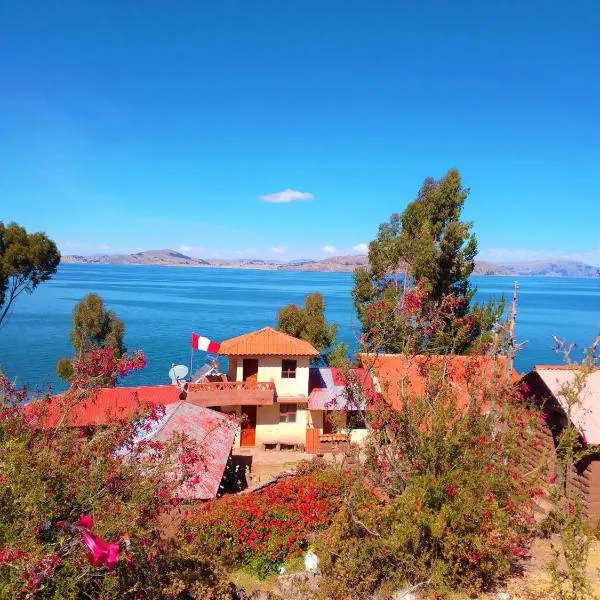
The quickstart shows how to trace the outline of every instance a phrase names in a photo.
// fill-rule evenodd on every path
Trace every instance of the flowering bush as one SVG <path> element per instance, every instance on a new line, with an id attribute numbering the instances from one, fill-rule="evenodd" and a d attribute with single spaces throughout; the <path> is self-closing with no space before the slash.
<path id="1" fill-rule="evenodd" d="M 520 558 L 526 555 L 534 530 L 533 501 L 545 491 L 535 486 L 539 480 L 536 472 L 527 472 L 523 458 L 529 446 L 536 443 L 537 413 L 524 407 L 518 399 L 519 392 L 500 378 L 481 381 L 479 369 L 465 368 L 465 376 L 472 379 L 466 399 L 450 381 L 451 362 L 443 360 L 425 369 L 426 388 L 419 394 L 403 394 L 397 411 L 382 401 L 368 417 L 370 435 L 364 474 L 366 482 L 378 487 L 386 501 L 368 509 L 349 503 L 336 518 L 320 549 L 324 579 L 323 593 L 326 598 L 362 597 L 379 588 L 391 592 L 405 585 L 428 585 L 441 595 L 458 587 L 476 593 L 507 576 Z M 493 394 L 497 409 L 491 411 Z"/>
<path id="2" fill-rule="evenodd" d="M 74 386 L 56 403 L 49 399 L 39 400 L 26 408 L 27 392 L 14 387 L 5 377 L 1 377 L 0 404 L 0 598 L 134 598 L 178 597 L 185 591 L 193 598 L 217 598 L 224 588 L 217 583 L 203 584 L 225 580 L 209 559 L 183 560 L 177 537 L 169 539 L 164 535 L 165 523 L 177 512 L 182 486 L 191 485 L 203 464 L 201 450 L 195 442 L 182 435 L 165 444 L 143 438 L 145 432 L 162 417 L 165 408 L 155 407 L 128 419 L 114 419 L 104 426 L 95 429 L 69 426 L 69 418 L 74 408 L 94 394 L 86 383 L 114 369 L 122 376 L 144 364 L 143 355 L 110 357 L 105 348 L 75 362 Z M 174 564 L 185 565 L 175 570 Z"/>
<path id="3" fill-rule="evenodd" d="M 259 492 L 224 497 L 210 502 L 198 509 L 189 521 L 189 537 L 195 539 L 194 543 L 210 547 L 214 553 L 220 555 L 229 566 L 244 566 L 262 576 L 277 571 L 278 566 L 290 557 L 298 555 L 305 550 L 314 534 L 330 525 L 341 504 L 345 477 L 338 470 L 324 469 L 281 480 L 274 485 Z"/>

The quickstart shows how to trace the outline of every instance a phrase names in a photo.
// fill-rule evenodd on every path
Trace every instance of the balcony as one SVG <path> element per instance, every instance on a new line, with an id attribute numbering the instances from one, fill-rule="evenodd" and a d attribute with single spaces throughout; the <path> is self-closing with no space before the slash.
<path id="1" fill-rule="evenodd" d="M 187 385 L 187 401 L 202 407 L 219 406 L 252 405 L 273 405 L 275 396 L 275 386 L 273 382 L 265 382 L 247 381 L 243 382 L 231 381 L 217 381 L 219 382 L 191 383 Z"/>

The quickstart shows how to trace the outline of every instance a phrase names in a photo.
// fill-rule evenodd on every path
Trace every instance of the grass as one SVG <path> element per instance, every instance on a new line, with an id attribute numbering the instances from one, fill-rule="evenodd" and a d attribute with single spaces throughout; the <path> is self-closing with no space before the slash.
<path id="1" fill-rule="evenodd" d="M 261 580 L 257 576 L 242 569 L 231 572 L 230 581 L 240 588 L 249 595 L 256 591 L 273 592 L 276 583 L 278 578 L 276 574 L 269 576 Z M 304 572 L 304 556 L 300 556 L 286 561 L 284 567 L 287 573 Z"/>

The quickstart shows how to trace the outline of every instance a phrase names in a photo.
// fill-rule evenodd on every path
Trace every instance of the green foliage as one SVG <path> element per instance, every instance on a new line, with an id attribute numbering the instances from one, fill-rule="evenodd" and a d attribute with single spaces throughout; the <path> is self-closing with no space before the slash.
<path id="1" fill-rule="evenodd" d="M 41 232 L 29 234 L 24 228 L 13 222 L 6 226 L 0 220 L 0 325 L 6 317 L 15 299 L 23 292 L 32 293 L 39 284 L 50 279 L 55 272 L 60 261 L 60 254 L 54 242 Z"/>
<path id="2" fill-rule="evenodd" d="M 600 335 L 584 351 L 584 358 L 579 364 L 570 357 L 575 344 L 568 345 L 563 341 L 555 338 L 556 345 L 555 350 L 563 356 L 565 363 L 573 369 L 573 377 L 561 386 L 557 393 L 561 396 L 561 402 L 566 414 L 566 424 L 559 434 L 556 450 L 557 465 L 560 471 L 565 475 L 563 485 L 555 490 L 553 517 L 555 528 L 559 534 L 559 543 L 552 543 L 552 557 L 547 566 L 550 577 L 549 595 L 557 600 L 583 600 L 596 597 L 592 594 L 590 583 L 586 575 L 589 551 L 594 532 L 587 520 L 580 495 L 569 480 L 575 476 L 578 464 L 589 456 L 597 453 L 597 448 L 587 446 L 573 420 L 574 413 L 581 410 L 582 400 L 586 392 L 589 377 L 597 366 L 598 360 L 597 351 L 600 346 Z"/>
<path id="3" fill-rule="evenodd" d="M 384 501 L 372 506 L 357 506 L 349 499 L 324 537 L 319 552 L 324 579 L 322 598 L 341 599 L 351 594 L 353 598 L 366 598 L 378 591 L 383 597 L 407 586 L 425 585 L 441 595 L 460 589 L 476 594 L 505 579 L 527 550 L 534 527 L 532 498 L 545 492 L 534 487 L 536 473 L 529 472 L 523 460 L 524 450 L 536 444 L 535 429 L 539 414 L 516 405 L 517 392 L 500 378 L 486 382 L 480 377 L 481 370 L 475 361 L 464 373 L 469 391 L 468 402 L 458 396 L 447 374 L 453 368 L 444 362 L 424 368 L 427 383 L 421 395 L 402 394 L 400 409 L 395 410 L 382 403 L 367 413 L 370 432 L 366 447 L 365 486 L 375 486 Z M 488 412 L 492 386 L 497 400 L 502 407 L 502 421 L 498 424 Z"/>
<path id="4" fill-rule="evenodd" d="M 592 592 L 591 585 L 585 573 L 592 539 L 591 532 L 585 521 L 585 516 L 580 502 L 570 502 L 563 512 L 563 518 L 560 527 L 560 544 L 552 544 L 552 558 L 547 566 L 551 581 L 549 589 L 549 595 L 557 600 L 588 600 L 595 597 Z"/>
<path id="5" fill-rule="evenodd" d="M 130 420 L 115 419 L 102 428 L 82 430 L 68 426 L 71 410 L 94 395 L 90 390 L 69 390 L 51 411 L 46 399 L 37 401 L 24 411 L 22 407 L 30 399 L 1 376 L 0 412 L 0 598 L 64 599 L 95 598 L 113 599 L 164 598 L 225 599 L 225 572 L 205 553 L 192 554 L 177 530 L 169 539 L 165 534 L 165 523 L 181 521 L 176 507 L 198 473 L 204 472 L 207 449 L 182 435 L 173 437 L 165 443 L 139 439 L 162 418 L 165 409 L 157 407 L 141 412 Z M 105 565 L 93 566 L 85 556 L 81 537 L 59 523 L 76 523 L 84 514 L 93 517 L 93 532 L 108 542 L 121 541 L 119 559 L 114 571 L 109 571 Z M 128 536 L 129 544 L 122 543 L 124 534 Z"/>
<path id="6" fill-rule="evenodd" d="M 388 222 L 380 225 L 377 238 L 369 244 L 368 268 L 359 268 L 354 275 L 353 299 L 362 325 L 366 343 L 386 352 L 464 353 L 472 349 L 475 340 L 482 341 L 480 334 L 489 330 L 502 313 L 503 305 L 490 304 L 470 306 L 475 291 L 468 282 L 473 271 L 477 245 L 470 223 L 459 220 L 468 191 L 462 185 L 460 175 L 456 169 L 452 169 L 439 181 L 429 178 L 425 180 L 416 199 L 408 205 L 402 215 L 394 214 Z M 406 315 L 406 294 L 414 288 L 418 291 L 420 311 L 424 317 L 434 309 L 439 314 L 438 307 L 451 305 L 443 322 L 436 324 L 433 334 L 415 336 L 413 330 L 414 314 Z"/>
<path id="7" fill-rule="evenodd" d="M 111 348 L 116 358 L 123 356 L 126 350 L 123 342 L 125 327 L 123 323 L 113 311 L 106 311 L 102 297 L 94 293 L 89 293 L 74 308 L 72 318 L 73 327 L 70 336 L 71 342 L 75 350 L 75 356 L 80 357 L 96 348 Z M 56 369 L 58 375 L 70 383 L 73 377 L 73 359 L 63 358 L 58 361 Z M 105 383 L 110 384 L 113 376 L 109 376 Z"/>
<path id="8" fill-rule="evenodd" d="M 348 346 L 342 342 L 336 343 L 337 332 L 338 328 L 336 324 L 328 324 L 325 318 L 325 302 L 322 294 L 316 292 L 306 296 L 303 307 L 299 307 L 293 304 L 288 305 L 280 309 L 277 316 L 277 329 L 295 337 L 310 342 L 322 355 L 329 366 L 340 366 L 347 361 Z"/>

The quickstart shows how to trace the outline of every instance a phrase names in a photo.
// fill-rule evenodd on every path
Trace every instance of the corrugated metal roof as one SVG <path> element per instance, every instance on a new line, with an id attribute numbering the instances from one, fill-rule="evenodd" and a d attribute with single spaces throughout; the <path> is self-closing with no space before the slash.
<path id="1" fill-rule="evenodd" d="M 206 463 L 201 465 L 200 480 L 195 486 L 182 489 L 182 497 L 187 498 L 207 499 L 216 496 L 238 427 L 229 416 L 206 408 L 196 406 L 180 399 L 181 390 L 176 386 L 163 386 L 101 388 L 93 391 L 91 396 L 77 404 L 70 414 L 69 425 L 76 427 L 106 425 L 116 418 L 126 418 L 134 415 L 146 407 L 161 404 L 166 406 L 164 417 L 148 433 L 144 433 L 138 440 L 152 438 L 166 442 L 174 432 L 183 432 L 199 442 L 202 454 Z M 51 427 L 56 426 L 61 415 L 60 396 L 54 396 L 47 405 L 47 411 L 44 415 L 44 426 Z M 26 412 L 34 412 L 36 403 L 24 407 Z"/>
<path id="2" fill-rule="evenodd" d="M 595 368 L 586 376 L 585 385 L 579 398 L 580 404 L 572 408 L 571 417 L 574 424 L 580 432 L 585 437 L 587 442 L 593 444 L 600 444 L 600 368 Z M 534 370 L 566 413 L 568 409 L 568 403 L 563 393 L 566 385 L 572 384 L 576 376 L 577 368 L 560 365 L 555 366 L 537 365 Z"/>
<path id="3" fill-rule="evenodd" d="M 347 375 L 341 368 L 319 368 L 311 368 L 309 374 L 309 385 L 311 390 L 309 395 L 308 408 L 315 410 L 365 410 L 373 397 L 374 389 L 372 380 L 367 370 L 362 368 L 351 369 Z M 354 393 L 348 394 L 349 386 L 354 386 Z"/>
<path id="4" fill-rule="evenodd" d="M 219 355 L 242 356 L 260 356 L 264 355 L 285 356 L 316 356 L 320 353 L 308 342 L 276 330 L 270 327 L 265 328 L 239 336 L 225 341 L 220 344 Z"/>
<path id="5" fill-rule="evenodd" d="M 198 443 L 200 455 L 204 458 L 200 466 L 199 481 L 192 486 L 188 485 L 181 488 L 180 498 L 189 499 L 208 499 L 213 498 L 218 494 L 219 488 L 237 430 L 237 423 L 229 416 L 209 409 L 196 406 L 185 401 L 180 401 L 174 404 L 167 406 L 164 418 L 153 430 L 148 437 L 158 441 L 167 442 L 174 433 L 184 433 Z"/>
<path id="6" fill-rule="evenodd" d="M 507 360 L 505 356 L 496 357 L 496 364 L 494 369 L 494 357 L 481 355 L 475 356 L 452 355 L 454 356 L 426 355 L 411 356 L 398 354 L 360 354 L 362 366 L 371 369 L 376 377 L 376 387 L 393 407 L 399 409 L 402 397 L 423 395 L 428 380 L 427 375 L 428 367 L 445 366 L 447 370 L 447 376 L 455 391 L 458 407 L 467 407 L 471 399 L 471 394 L 478 382 L 490 383 L 495 369 L 495 377 L 500 381 L 504 381 L 507 367 Z M 516 383 L 519 379 L 518 373 L 513 370 L 511 374 L 511 382 Z"/>
<path id="7" fill-rule="evenodd" d="M 101 388 L 87 392 L 87 396 L 75 405 L 69 415 L 69 425 L 78 427 L 87 426 L 105 425 L 116 418 L 126 418 L 142 411 L 145 407 L 160 404 L 168 405 L 180 400 L 181 391 L 177 386 L 171 385 L 155 386 Z M 61 395 L 52 397 L 44 407 L 44 426 L 51 427 L 56 425 L 61 415 Z M 25 412 L 31 412 L 38 403 L 34 402 L 25 408 Z"/>

